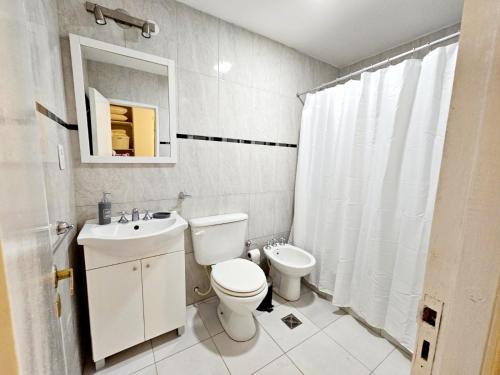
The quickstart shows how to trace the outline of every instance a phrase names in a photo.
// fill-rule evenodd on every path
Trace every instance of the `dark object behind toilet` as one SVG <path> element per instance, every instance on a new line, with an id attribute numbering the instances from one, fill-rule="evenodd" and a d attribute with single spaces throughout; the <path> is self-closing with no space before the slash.
<path id="1" fill-rule="evenodd" d="M 268 289 L 267 293 L 265 297 L 261 303 L 257 308 L 258 311 L 262 311 L 271 312 L 273 311 L 274 306 L 272 302 L 272 281 L 270 277 L 267 277 L 267 281 Z"/>

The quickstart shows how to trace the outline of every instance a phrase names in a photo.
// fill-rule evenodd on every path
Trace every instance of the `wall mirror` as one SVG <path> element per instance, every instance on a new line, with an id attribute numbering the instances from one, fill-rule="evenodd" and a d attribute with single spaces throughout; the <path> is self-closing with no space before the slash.
<path id="1" fill-rule="evenodd" d="M 76 35 L 70 33 L 70 42 L 81 157 L 82 163 L 173 163 L 177 161 L 175 94 L 175 69 L 174 62 L 168 59 Z"/>

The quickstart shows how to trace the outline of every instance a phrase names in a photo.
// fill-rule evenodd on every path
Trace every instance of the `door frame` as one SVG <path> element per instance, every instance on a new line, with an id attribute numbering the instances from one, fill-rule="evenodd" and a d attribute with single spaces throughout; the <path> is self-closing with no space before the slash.
<path id="1" fill-rule="evenodd" d="M 6 279 L 3 257 L 3 250 L 1 240 L 0 241 L 0 335 L 1 339 L 0 362 L 0 367 L 4 373 L 11 374 L 19 374 L 14 335 L 14 331 L 11 316 L 11 312 Z"/>

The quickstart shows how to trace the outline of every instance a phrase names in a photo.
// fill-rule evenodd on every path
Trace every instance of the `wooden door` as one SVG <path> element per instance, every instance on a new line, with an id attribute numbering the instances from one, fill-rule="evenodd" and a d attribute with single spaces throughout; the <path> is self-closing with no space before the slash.
<path id="1" fill-rule="evenodd" d="M 101 94 L 95 89 L 89 86 L 89 97 L 91 117 L 91 127 L 92 151 L 92 155 L 97 156 L 112 156 L 112 138 L 111 125 L 110 104 L 108 99 Z"/>

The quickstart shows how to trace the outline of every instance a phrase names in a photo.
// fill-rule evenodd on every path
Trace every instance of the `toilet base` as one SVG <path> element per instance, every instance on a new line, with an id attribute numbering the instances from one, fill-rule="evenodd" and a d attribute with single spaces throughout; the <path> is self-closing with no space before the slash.
<path id="1" fill-rule="evenodd" d="M 256 327 L 253 315 L 249 310 L 241 313 L 238 313 L 230 309 L 222 302 L 220 302 L 217 308 L 217 314 L 222 325 L 225 331 L 231 339 L 242 342 L 243 341 L 247 341 L 254 337 L 256 331 Z"/>
<path id="2" fill-rule="evenodd" d="M 285 275 L 281 272 L 280 284 L 277 292 L 280 296 L 289 301 L 295 301 L 300 298 L 301 282 L 300 284 L 301 277 L 293 277 Z"/>

